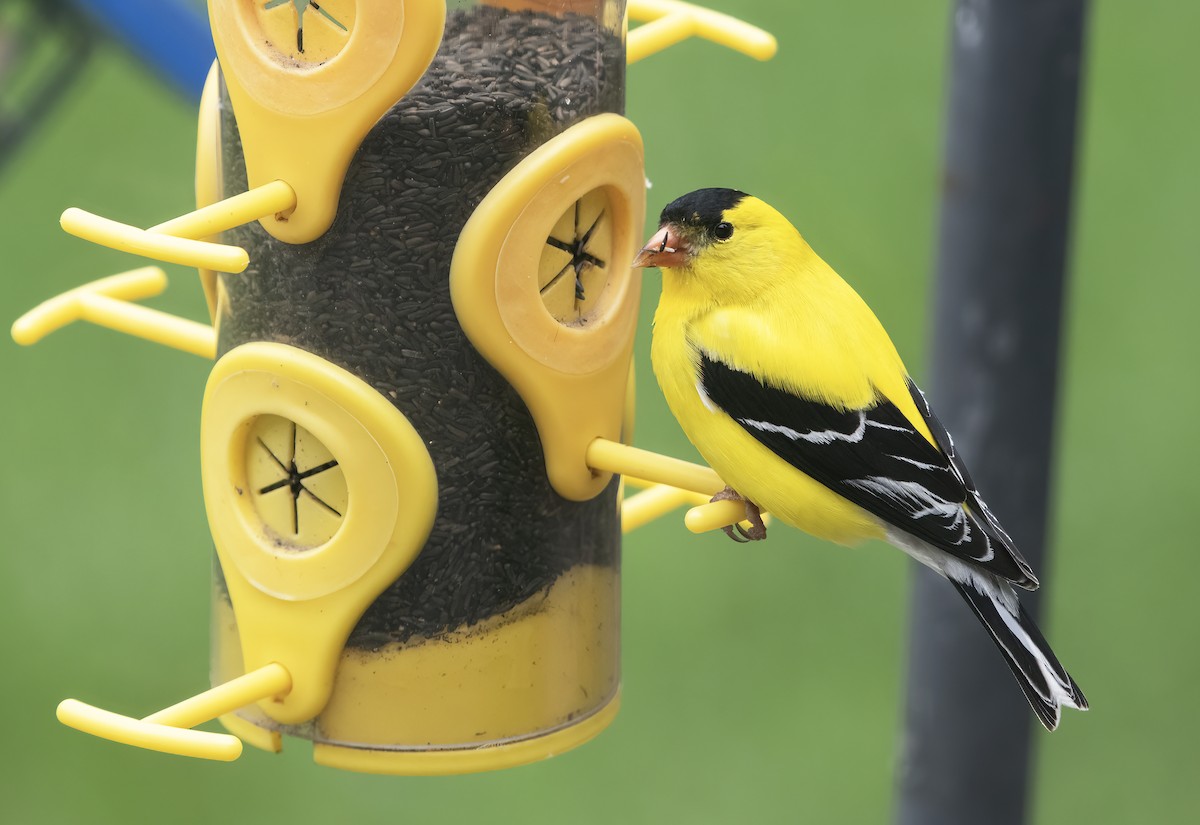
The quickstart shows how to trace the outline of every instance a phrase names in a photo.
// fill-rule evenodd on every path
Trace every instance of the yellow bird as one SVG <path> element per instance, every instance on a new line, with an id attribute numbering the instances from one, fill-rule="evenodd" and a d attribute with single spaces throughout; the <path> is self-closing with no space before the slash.
<path id="1" fill-rule="evenodd" d="M 1088 702 L 1020 605 L 1014 587 L 1036 590 L 1038 579 L 977 492 L 949 434 L 937 420 L 877 318 L 856 292 L 812 250 L 786 218 L 761 200 L 732 189 L 702 189 L 680 197 L 662 210 L 659 229 L 633 263 L 662 268 L 662 294 L 654 319 L 652 366 L 670 409 L 695 447 L 730 487 L 717 497 L 744 500 L 751 526 L 739 540 L 766 538 L 759 508 L 815 536 L 843 544 L 882 538 L 945 577 L 955 586 L 995 641 L 1041 722 L 1052 731 L 1058 724 L 1062 705 L 1086 711 Z"/>

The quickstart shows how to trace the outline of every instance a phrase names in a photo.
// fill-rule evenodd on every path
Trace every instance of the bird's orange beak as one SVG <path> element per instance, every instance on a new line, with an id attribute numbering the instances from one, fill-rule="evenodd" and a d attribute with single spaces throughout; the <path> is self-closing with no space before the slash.
<path id="1" fill-rule="evenodd" d="M 682 240 L 674 226 L 667 224 L 661 228 L 644 246 L 632 263 L 632 267 L 677 267 L 686 264 L 690 256 L 688 247 Z"/>

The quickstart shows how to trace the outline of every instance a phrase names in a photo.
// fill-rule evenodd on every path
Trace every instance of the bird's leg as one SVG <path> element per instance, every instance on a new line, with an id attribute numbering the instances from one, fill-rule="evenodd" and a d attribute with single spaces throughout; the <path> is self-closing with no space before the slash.
<path id="1" fill-rule="evenodd" d="M 742 527 L 740 523 L 724 526 L 723 531 L 733 540 L 740 543 L 763 540 L 767 538 L 767 531 L 761 515 L 761 510 L 757 505 L 738 493 L 727 485 L 723 490 L 714 495 L 711 502 L 730 500 L 744 502 L 746 518 L 752 525 L 748 530 Z"/>
<path id="2" fill-rule="evenodd" d="M 763 520 L 760 508 L 754 503 L 748 500 L 745 500 L 747 519 L 751 524 L 750 530 L 743 529 L 740 524 L 736 525 L 738 530 L 746 538 L 752 541 L 766 540 L 767 536 L 767 530 Z"/>

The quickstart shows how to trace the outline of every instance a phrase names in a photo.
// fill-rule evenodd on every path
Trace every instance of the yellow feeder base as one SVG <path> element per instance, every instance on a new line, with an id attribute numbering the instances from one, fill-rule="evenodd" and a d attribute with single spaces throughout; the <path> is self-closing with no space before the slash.
<path id="1" fill-rule="evenodd" d="M 547 591 L 486 622 L 433 639 L 388 644 L 376 651 L 347 648 L 342 654 L 329 703 L 314 720 L 296 727 L 280 726 L 253 705 L 220 719 L 227 729 L 252 746 L 277 753 L 282 747 L 279 731 L 314 740 L 314 760 L 323 765 L 361 772 L 410 775 L 443 775 L 502 769 L 545 759 L 589 741 L 611 722 L 618 710 L 619 628 L 612 619 L 619 594 L 619 574 L 614 568 L 586 565 L 568 571 Z M 229 681 L 242 671 L 237 623 L 228 601 L 214 593 L 214 682 Z"/>
<path id="2" fill-rule="evenodd" d="M 453 775 L 503 769 L 528 764 L 550 758 L 584 744 L 596 736 L 610 724 L 619 710 L 620 698 L 619 691 L 609 702 L 590 716 L 565 728 L 532 738 L 471 749 L 404 751 L 365 750 L 318 743 L 314 744 L 314 761 L 324 766 L 364 773 L 419 776 Z"/>

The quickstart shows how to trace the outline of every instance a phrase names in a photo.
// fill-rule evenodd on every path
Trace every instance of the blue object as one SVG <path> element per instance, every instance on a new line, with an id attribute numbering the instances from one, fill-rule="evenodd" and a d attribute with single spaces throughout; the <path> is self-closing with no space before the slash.
<path id="1" fill-rule="evenodd" d="M 195 3 L 188 0 L 74 0 L 74 4 L 86 12 L 90 18 L 126 44 L 138 57 L 155 68 L 164 77 L 195 100 L 199 99 L 207 73 L 216 55 L 207 16 Z"/>

